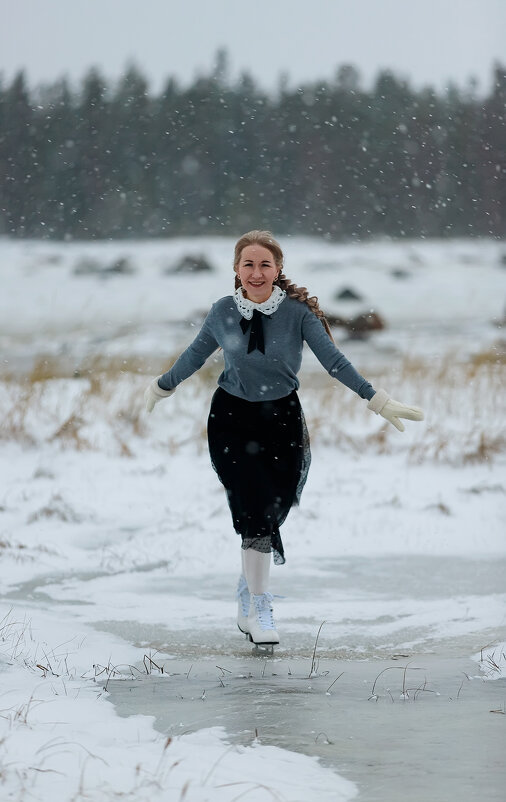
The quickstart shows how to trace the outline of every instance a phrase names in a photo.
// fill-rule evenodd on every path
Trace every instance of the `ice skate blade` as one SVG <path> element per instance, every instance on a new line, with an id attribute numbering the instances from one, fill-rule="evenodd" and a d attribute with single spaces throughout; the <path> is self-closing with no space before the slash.
<path id="1" fill-rule="evenodd" d="M 279 644 L 279 640 L 273 641 L 255 642 L 250 634 L 248 634 L 247 637 L 252 644 L 252 656 L 272 656 L 274 647 Z"/>
<path id="2" fill-rule="evenodd" d="M 252 656 L 273 656 L 274 652 L 274 645 L 278 645 L 271 643 L 263 643 L 259 644 L 254 644 L 252 648 Z"/>

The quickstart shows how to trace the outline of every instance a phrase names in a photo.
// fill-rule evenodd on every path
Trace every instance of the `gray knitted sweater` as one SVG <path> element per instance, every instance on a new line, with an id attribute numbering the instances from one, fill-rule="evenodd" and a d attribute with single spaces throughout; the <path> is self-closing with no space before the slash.
<path id="1" fill-rule="evenodd" d="M 361 376 L 329 338 L 321 322 L 305 304 L 287 296 L 271 316 L 262 315 L 265 344 L 265 355 L 257 349 L 248 354 L 249 331 L 244 335 L 240 325 L 241 316 L 232 296 L 227 296 L 214 303 L 195 339 L 169 370 L 158 379 L 159 386 L 165 390 L 173 389 L 200 368 L 211 354 L 220 346 L 223 350 L 225 367 L 218 379 L 218 385 L 231 394 L 249 401 L 274 400 L 285 396 L 300 386 L 297 375 L 301 365 L 303 343 L 306 342 L 329 374 L 354 391 L 362 398 L 370 400 L 375 393 L 371 384 Z"/>

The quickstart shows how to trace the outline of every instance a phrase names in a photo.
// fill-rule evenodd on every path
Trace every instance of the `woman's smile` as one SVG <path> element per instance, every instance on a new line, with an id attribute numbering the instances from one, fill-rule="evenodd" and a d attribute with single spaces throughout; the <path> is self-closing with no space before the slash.
<path id="1" fill-rule="evenodd" d="M 266 248 L 258 244 L 246 246 L 242 251 L 240 259 L 236 269 L 248 299 L 255 303 L 261 303 L 265 301 L 271 296 L 273 284 L 279 273 L 279 269 L 271 252 Z"/>

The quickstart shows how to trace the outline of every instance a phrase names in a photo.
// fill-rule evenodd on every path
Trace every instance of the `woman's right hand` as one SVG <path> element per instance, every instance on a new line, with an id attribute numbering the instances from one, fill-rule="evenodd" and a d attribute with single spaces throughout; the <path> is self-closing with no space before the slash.
<path id="1" fill-rule="evenodd" d="M 388 421 L 400 431 L 403 432 L 405 428 L 400 418 L 416 421 L 422 421 L 424 418 L 424 413 L 422 409 L 418 407 L 406 405 L 391 398 L 385 390 L 379 389 L 366 406 L 374 412 L 380 415 Z"/>
<path id="2" fill-rule="evenodd" d="M 151 413 L 156 403 L 164 398 L 168 397 L 174 393 L 176 389 L 164 390 L 159 386 L 158 381 L 160 377 L 156 377 L 147 387 L 144 393 L 145 408 L 148 413 Z"/>

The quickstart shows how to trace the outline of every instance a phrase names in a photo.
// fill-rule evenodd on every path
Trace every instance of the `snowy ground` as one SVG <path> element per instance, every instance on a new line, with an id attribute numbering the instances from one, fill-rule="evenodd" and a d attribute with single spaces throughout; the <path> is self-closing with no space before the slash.
<path id="1" fill-rule="evenodd" d="M 495 242 L 395 243 L 341 246 L 295 238 L 287 242 L 287 274 L 319 296 L 323 307 L 348 316 L 374 306 L 389 326 L 366 342 L 346 341 L 342 330 L 335 333 L 346 354 L 373 383 L 427 410 L 424 424 L 409 424 L 404 435 L 388 428 L 345 388 L 335 387 L 310 354 L 305 356 L 300 393 L 312 437 L 313 462 L 300 509 L 293 510 L 283 530 L 288 565 L 272 570 L 281 643 L 274 662 L 254 659 L 234 626 L 234 594 L 239 554 L 222 491 L 206 454 L 205 419 L 219 365 L 219 357 L 147 417 L 142 413 L 142 393 L 148 377 L 161 371 L 189 340 L 210 302 L 230 291 L 231 239 L 92 244 L 0 243 L 2 267 L 0 404 L 2 447 L 0 499 L 0 787 L 2 799 L 149 799 L 155 794 L 162 800 L 344 800 L 499 799 L 506 778 L 500 755 L 504 748 L 506 639 L 505 451 L 502 317 L 504 298 L 504 245 Z M 206 253 L 216 270 L 208 275 L 166 276 L 162 271 L 185 253 Z M 105 265 L 126 256 L 135 273 L 110 277 L 73 275 L 84 257 Z M 379 731 L 400 750 L 403 737 L 419 760 L 398 759 L 377 747 Z M 346 308 L 332 299 L 341 287 L 355 288 L 365 299 Z M 475 780 L 439 757 L 451 739 L 454 760 L 473 768 Z"/>

